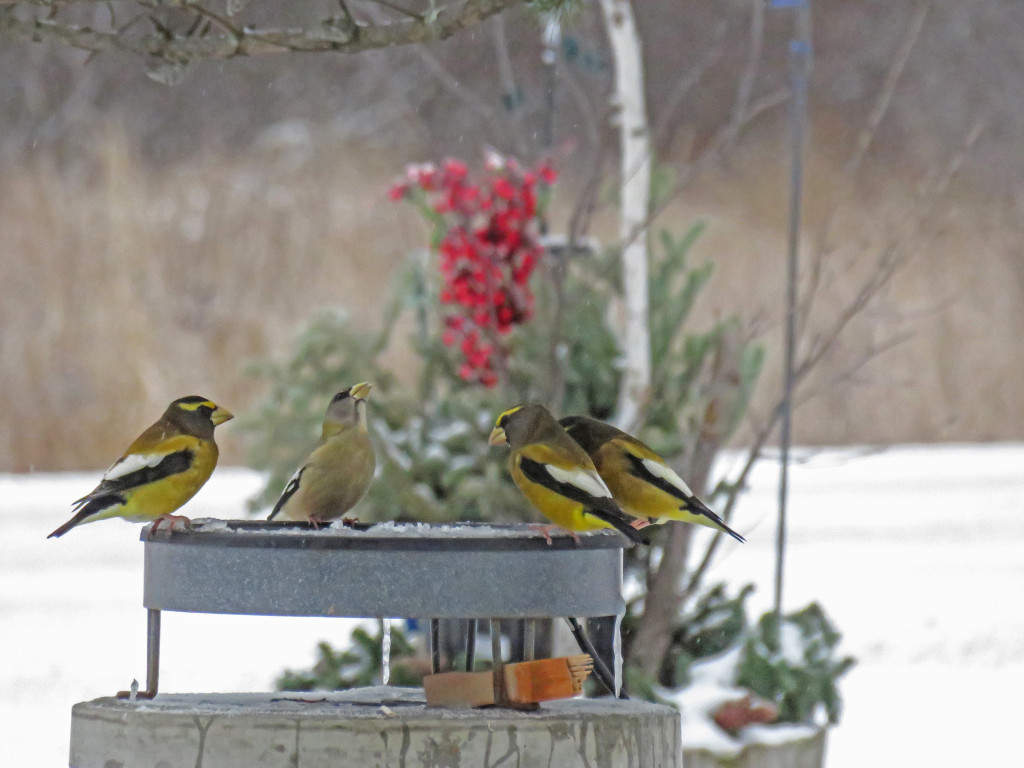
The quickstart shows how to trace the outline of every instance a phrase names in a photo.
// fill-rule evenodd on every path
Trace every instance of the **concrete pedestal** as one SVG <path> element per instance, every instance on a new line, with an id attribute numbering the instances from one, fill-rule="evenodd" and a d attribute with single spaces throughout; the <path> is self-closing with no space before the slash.
<path id="1" fill-rule="evenodd" d="M 420 689 L 372 688 L 337 693 L 277 694 L 161 694 L 153 700 L 130 702 L 107 697 L 74 705 L 72 712 L 70 766 L 74 768 L 436 768 L 578 768 L 678 768 L 682 765 L 679 715 L 674 709 L 645 702 L 577 699 L 547 703 L 534 713 L 495 709 L 461 710 L 425 707 Z"/>

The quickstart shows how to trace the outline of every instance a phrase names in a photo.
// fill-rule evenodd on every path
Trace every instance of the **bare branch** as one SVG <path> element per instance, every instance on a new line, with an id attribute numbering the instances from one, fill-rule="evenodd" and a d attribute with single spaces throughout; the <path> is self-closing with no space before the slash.
<path id="1" fill-rule="evenodd" d="M 917 6 L 899 47 L 891 63 L 881 89 L 868 119 L 857 140 L 857 146 L 843 171 L 851 176 L 856 173 L 863 161 L 872 140 L 890 105 L 898 83 L 921 31 L 933 0 L 922 0 Z"/>
<path id="2" fill-rule="evenodd" d="M 383 24 L 352 24 L 351 17 L 326 20 L 321 24 L 295 28 L 235 29 L 223 19 L 216 19 L 227 34 L 202 38 L 173 33 L 170 39 L 159 33 L 135 37 L 125 35 L 116 30 L 96 30 L 89 27 L 42 18 L 21 18 L 13 5 L 4 0 L 0 0 L 0 30 L 31 41 L 56 43 L 95 52 L 122 51 L 180 61 L 199 59 L 218 59 L 286 52 L 331 52 L 352 53 L 379 48 L 442 40 L 514 5 L 520 4 L 523 0 L 468 0 L 443 6 L 427 17 L 404 19 Z M 152 0 L 152 4 L 159 7 L 176 7 L 213 16 L 211 12 L 185 0 Z M 53 6 L 53 2 L 35 0 L 38 5 Z"/>
<path id="3" fill-rule="evenodd" d="M 499 117 L 496 110 L 481 97 L 472 90 L 463 85 L 428 48 L 422 45 L 416 45 L 411 48 L 434 75 L 443 87 L 458 98 L 475 113 L 489 124 L 492 136 L 502 136 L 505 132 L 505 124 Z"/>
<path id="4" fill-rule="evenodd" d="M 653 131 L 654 139 L 653 146 L 661 145 L 667 138 L 676 111 L 695 85 L 699 82 L 707 70 L 720 58 L 723 51 L 726 26 L 723 22 L 717 26 L 713 35 L 713 44 L 709 49 L 675 86 L 662 105 L 660 117 Z"/>
<path id="5" fill-rule="evenodd" d="M 749 121 L 747 111 L 762 56 L 763 44 L 765 3 L 761 0 L 751 0 L 751 17 L 748 37 L 747 60 L 739 82 L 731 120 L 727 132 L 729 144 L 735 142 L 743 125 Z"/>
<path id="6" fill-rule="evenodd" d="M 387 0 L 367 0 L 380 5 L 410 18 L 422 20 L 422 15 L 402 7 Z"/>

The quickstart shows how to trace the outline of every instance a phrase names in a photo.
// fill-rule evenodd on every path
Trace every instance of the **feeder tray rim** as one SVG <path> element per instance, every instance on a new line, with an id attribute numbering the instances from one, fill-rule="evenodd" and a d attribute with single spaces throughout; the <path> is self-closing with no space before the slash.
<path id="1" fill-rule="evenodd" d="M 345 525 L 338 521 L 315 531 L 306 522 L 278 521 L 229 520 L 203 518 L 192 521 L 192 528 L 183 530 L 160 527 L 150 539 L 151 525 L 141 529 L 140 540 L 148 544 L 188 546 L 240 547 L 256 549 L 439 551 L 572 551 L 602 549 L 628 549 L 633 543 L 613 529 L 580 533 L 578 543 L 569 532 L 552 531 L 550 544 L 536 527 L 530 524 L 496 524 L 472 522 L 444 523 L 358 523 Z"/>

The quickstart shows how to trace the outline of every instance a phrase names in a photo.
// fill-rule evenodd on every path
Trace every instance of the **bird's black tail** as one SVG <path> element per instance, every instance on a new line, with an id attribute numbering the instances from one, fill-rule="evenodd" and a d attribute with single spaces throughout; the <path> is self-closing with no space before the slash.
<path id="1" fill-rule="evenodd" d="M 747 541 L 744 537 L 733 530 L 722 521 L 720 519 L 717 524 L 720 528 L 720 530 L 728 534 L 741 543 L 745 543 Z"/>
<path id="2" fill-rule="evenodd" d="M 69 520 L 48 535 L 47 538 L 60 537 L 70 530 L 83 522 L 94 514 L 94 510 L 90 509 L 88 504 Z"/>
<path id="3" fill-rule="evenodd" d="M 697 498 L 693 497 L 688 504 L 680 507 L 681 510 L 701 515 L 708 518 L 714 524 L 713 527 L 728 534 L 741 543 L 746 543 L 745 538 L 730 528 L 721 517 L 710 509 L 701 501 Z"/>
<path id="4" fill-rule="evenodd" d="M 102 494 L 90 495 L 75 501 L 72 507 L 77 511 L 73 517 L 48 535 L 48 538 L 60 537 L 76 526 L 85 522 L 90 518 L 116 504 L 124 504 L 126 499 L 116 494 Z"/>

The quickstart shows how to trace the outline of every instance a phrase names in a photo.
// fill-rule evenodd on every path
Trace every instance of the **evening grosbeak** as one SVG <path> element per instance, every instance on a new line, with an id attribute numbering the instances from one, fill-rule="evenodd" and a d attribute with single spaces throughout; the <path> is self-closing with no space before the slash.
<path id="1" fill-rule="evenodd" d="M 272 520 L 278 516 L 291 520 L 305 520 L 315 527 L 324 522 L 341 517 L 353 507 L 367 491 L 375 470 L 375 456 L 367 428 L 366 401 L 371 388 L 371 384 L 362 382 L 336 394 L 327 409 L 318 446 L 290 479 L 267 520 Z"/>
<path id="2" fill-rule="evenodd" d="M 574 532 L 613 527 L 636 543 L 649 543 L 647 537 L 631 525 L 633 521 L 615 502 L 587 454 L 575 443 L 547 410 L 539 404 L 527 404 L 514 407 L 501 413 L 489 437 L 489 445 L 507 444 L 511 447 L 510 470 L 514 482 L 529 502 L 557 526 Z"/>
<path id="3" fill-rule="evenodd" d="M 686 484 L 665 462 L 659 455 L 638 439 L 606 423 L 584 416 L 569 416 L 560 420 L 560 424 L 591 458 L 598 472 L 620 506 L 631 515 L 658 523 L 674 520 L 702 525 L 727 533 L 740 542 L 746 541 L 743 537 L 728 527 L 722 519 L 695 496 Z"/>
<path id="4" fill-rule="evenodd" d="M 217 463 L 219 452 L 214 439 L 214 427 L 233 418 L 233 414 L 204 397 L 188 396 L 173 401 L 159 420 L 143 432 L 130 446 L 124 455 L 106 471 L 99 485 L 92 492 L 73 503 L 76 515 L 47 536 L 60 537 L 75 526 L 114 517 L 134 522 L 145 522 L 163 519 L 188 520 L 171 514 L 192 498 L 210 477 Z"/>

